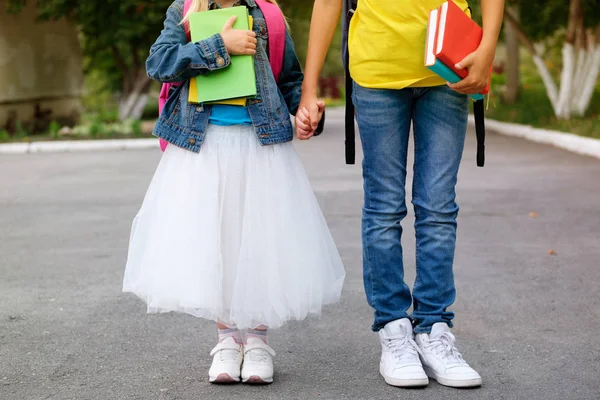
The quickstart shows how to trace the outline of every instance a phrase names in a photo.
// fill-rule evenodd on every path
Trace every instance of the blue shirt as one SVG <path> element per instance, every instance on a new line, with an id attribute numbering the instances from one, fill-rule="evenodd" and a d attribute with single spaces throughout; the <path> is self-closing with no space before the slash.
<path id="1" fill-rule="evenodd" d="M 253 124 L 247 107 L 228 105 L 213 105 L 209 119 L 209 123 L 212 124 L 222 126 L 228 126 L 239 125 L 252 126 Z"/>

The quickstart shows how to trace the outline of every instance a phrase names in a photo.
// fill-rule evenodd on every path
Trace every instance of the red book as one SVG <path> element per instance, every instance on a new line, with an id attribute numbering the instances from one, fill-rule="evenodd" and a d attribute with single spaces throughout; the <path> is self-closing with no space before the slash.
<path id="1" fill-rule="evenodd" d="M 468 73 L 466 69 L 459 70 L 454 66 L 461 61 L 468 55 L 477 50 L 482 40 L 483 32 L 480 26 L 475 22 L 457 5 L 451 0 L 444 2 L 439 8 L 438 27 L 438 35 L 436 41 L 436 47 L 435 56 L 463 79 L 467 77 Z M 489 81 L 487 87 L 480 93 L 485 94 L 489 92 L 490 85 Z"/>

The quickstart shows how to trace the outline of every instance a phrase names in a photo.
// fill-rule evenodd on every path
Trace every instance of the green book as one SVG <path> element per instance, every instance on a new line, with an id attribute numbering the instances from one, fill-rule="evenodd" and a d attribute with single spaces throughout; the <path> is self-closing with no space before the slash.
<path id="1" fill-rule="evenodd" d="M 255 97 L 257 93 L 253 55 L 237 55 L 232 57 L 230 66 L 216 71 L 212 71 L 205 75 L 199 75 L 195 78 L 198 94 L 198 102 L 201 103 L 248 97 Z M 233 29 L 250 30 L 248 9 L 244 6 L 226 8 L 193 13 L 189 18 L 192 42 L 197 42 L 208 38 L 221 31 L 227 20 L 233 16 L 237 16 Z"/>

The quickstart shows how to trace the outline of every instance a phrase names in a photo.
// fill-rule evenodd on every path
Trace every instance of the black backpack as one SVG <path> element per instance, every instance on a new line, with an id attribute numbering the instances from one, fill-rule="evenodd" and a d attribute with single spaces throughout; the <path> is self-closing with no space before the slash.
<path id="1" fill-rule="evenodd" d="M 353 82 L 349 70 L 348 34 L 350 22 L 358 4 L 358 0 L 344 0 L 344 13 L 342 35 L 342 50 L 345 69 L 345 84 L 346 98 L 345 121 L 345 150 L 346 164 L 355 164 L 355 111 L 352 99 Z M 483 167 L 485 162 L 485 135 L 484 112 L 484 100 L 478 100 L 473 103 L 474 111 L 477 142 L 477 167 Z"/>

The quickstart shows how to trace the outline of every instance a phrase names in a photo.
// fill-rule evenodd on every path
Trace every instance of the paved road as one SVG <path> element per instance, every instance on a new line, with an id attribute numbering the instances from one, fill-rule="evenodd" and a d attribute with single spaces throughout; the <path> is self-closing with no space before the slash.
<path id="1" fill-rule="evenodd" d="M 159 151 L 141 151 L 15 156 L 0 156 L 0 394 L 1 400 L 88 399 L 400 399 L 600 399 L 600 162 L 541 145 L 494 135 L 489 138 L 487 168 L 476 169 L 473 134 L 469 140 L 460 179 L 459 199 L 461 210 L 456 272 L 458 290 L 456 332 L 462 352 L 484 377 L 484 387 L 474 390 L 452 390 L 432 382 L 427 389 L 405 390 L 386 386 L 378 374 L 378 340 L 369 330 L 372 315 L 364 299 L 361 275 L 360 221 L 361 191 L 360 168 L 343 165 L 342 121 L 334 116 L 324 137 L 298 145 L 347 268 L 348 276 L 341 304 L 326 309 L 322 317 L 303 324 L 293 323 L 272 334 L 271 341 L 278 352 L 276 383 L 268 387 L 212 386 L 207 383 L 208 353 L 215 342 L 212 324 L 183 315 L 146 316 L 141 301 L 120 292 L 130 221 L 136 212 L 159 157 Z M 405 241 L 408 279 L 414 280 L 414 242 L 408 218 Z"/>

